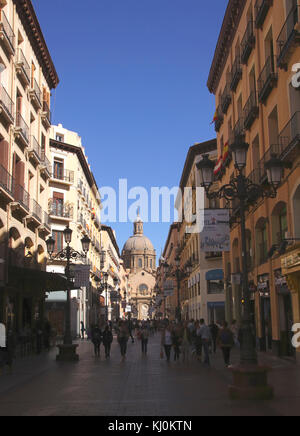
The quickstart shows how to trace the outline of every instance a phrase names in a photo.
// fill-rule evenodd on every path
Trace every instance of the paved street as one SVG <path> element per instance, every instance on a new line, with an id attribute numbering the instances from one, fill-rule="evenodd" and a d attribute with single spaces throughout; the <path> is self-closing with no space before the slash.
<path id="1" fill-rule="evenodd" d="M 0 377 L 0 416 L 16 415 L 39 416 L 91 415 L 104 416 L 163 416 L 268 415 L 300 414 L 300 368 L 289 362 L 279 360 L 271 357 L 267 358 L 267 364 L 274 366 L 270 380 L 275 388 L 276 396 L 275 400 L 266 403 L 232 402 L 228 399 L 227 387 L 231 379 L 231 373 L 224 368 L 220 354 L 213 358 L 212 367 L 208 369 L 194 361 L 188 364 L 172 362 L 169 366 L 165 361 L 160 359 L 160 345 L 159 336 L 150 339 L 149 357 L 142 357 L 139 343 L 129 344 L 128 357 L 125 363 L 121 363 L 120 356 L 116 341 L 113 346 L 111 361 L 106 361 L 103 357 L 96 359 L 93 355 L 92 345 L 88 342 L 82 342 L 79 349 L 80 357 L 80 364 L 57 364 L 54 359 L 55 349 L 48 355 L 28 358 L 17 362 L 12 375 L 4 374 Z"/>

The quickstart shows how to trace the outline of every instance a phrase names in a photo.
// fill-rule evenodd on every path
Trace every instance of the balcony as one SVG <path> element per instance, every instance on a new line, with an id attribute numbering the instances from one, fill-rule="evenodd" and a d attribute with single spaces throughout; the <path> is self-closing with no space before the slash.
<path id="1" fill-rule="evenodd" d="M 292 51 L 300 44 L 300 5 L 295 5 L 290 12 L 277 40 L 277 65 L 281 68 L 287 70 L 288 66 L 288 61 Z"/>
<path id="2" fill-rule="evenodd" d="M 0 86 L 0 114 L 3 120 L 9 125 L 10 125 L 14 123 L 14 104 L 12 100 L 9 96 L 7 92 L 4 87 Z"/>
<path id="3" fill-rule="evenodd" d="M 45 151 L 42 151 L 41 157 L 40 168 L 41 173 L 48 179 L 51 177 L 52 171 L 52 167 L 50 162 L 46 155 L 45 156 Z"/>
<path id="4" fill-rule="evenodd" d="M 223 123 L 224 119 L 223 115 L 221 111 L 220 106 L 218 106 L 216 113 L 217 118 L 215 122 L 215 131 L 218 132 L 219 132 L 220 129 Z"/>
<path id="5" fill-rule="evenodd" d="M 45 100 L 43 103 L 41 117 L 42 122 L 45 128 L 48 129 L 51 127 L 51 113 L 48 105 Z"/>
<path id="6" fill-rule="evenodd" d="M 43 212 L 41 206 L 33 199 L 31 199 L 31 211 L 30 209 L 31 215 L 29 221 L 34 225 L 37 227 L 41 225 L 43 220 Z"/>
<path id="7" fill-rule="evenodd" d="M 235 92 L 240 81 L 242 77 L 242 68 L 240 56 L 237 56 L 234 62 L 231 72 L 231 78 L 230 89 Z"/>
<path id="8" fill-rule="evenodd" d="M 29 144 L 29 128 L 22 116 L 19 112 L 17 112 L 16 117 L 16 126 L 14 130 L 15 138 L 26 148 Z"/>
<path id="9" fill-rule="evenodd" d="M 239 142 L 244 142 L 245 136 L 244 122 L 244 118 L 242 117 L 240 117 L 235 125 L 233 130 L 229 138 L 229 145 L 232 145 Z"/>
<path id="10" fill-rule="evenodd" d="M 30 159 L 36 163 L 37 164 L 39 164 L 41 162 L 42 158 L 42 150 L 39 144 L 34 136 L 31 136 L 29 150 L 28 149 Z"/>
<path id="11" fill-rule="evenodd" d="M 44 235 L 49 235 L 51 234 L 51 230 L 50 219 L 49 215 L 47 212 L 43 211 L 42 213 L 43 219 L 41 225 L 39 226 L 39 230 L 40 232 L 46 234 Z"/>
<path id="12" fill-rule="evenodd" d="M 292 163 L 299 156 L 300 148 L 300 111 L 297 111 L 289 121 L 282 131 L 280 132 L 279 137 L 279 158 L 283 161 L 288 163 Z"/>
<path id="13" fill-rule="evenodd" d="M 259 108 L 257 100 L 256 92 L 254 90 L 250 95 L 250 96 L 244 107 L 243 112 L 244 122 L 244 126 L 246 130 L 250 129 L 253 123 L 258 116 L 259 114 Z"/>
<path id="14" fill-rule="evenodd" d="M 70 186 L 73 185 L 74 181 L 74 171 L 61 169 L 62 168 L 56 168 L 55 172 L 52 174 L 51 179 L 57 183 L 65 184 Z"/>
<path id="15" fill-rule="evenodd" d="M 247 25 L 246 31 L 243 37 L 241 44 L 241 61 L 243 64 L 247 64 L 249 58 L 253 49 L 254 49 L 255 45 L 255 41 L 256 41 L 254 33 L 254 21 L 250 20 Z"/>
<path id="16" fill-rule="evenodd" d="M 42 108 L 42 92 L 36 80 L 34 78 L 31 83 L 31 88 L 30 86 L 29 94 L 32 104 L 35 108 L 37 110 Z"/>
<path id="17" fill-rule="evenodd" d="M 15 35 L 12 28 L 9 23 L 7 18 L 5 14 L 1 9 L 0 11 L 0 38 L 4 47 L 9 55 L 14 55 L 15 51 Z"/>
<path id="18" fill-rule="evenodd" d="M 71 205 L 63 203 L 54 199 L 50 202 L 49 209 L 49 213 L 51 218 L 53 219 L 57 219 L 69 221 L 73 219 L 73 208 Z"/>
<path id="19" fill-rule="evenodd" d="M 255 24 L 256 28 L 262 28 L 264 22 L 270 8 L 273 3 L 273 0 L 257 0 L 255 6 Z"/>
<path id="20" fill-rule="evenodd" d="M 224 91 L 221 98 L 221 106 L 223 114 L 226 114 L 231 103 L 232 99 L 231 95 L 230 88 L 229 84 L 226 84 Z"/>
<path id="21" fill-rule="evenodd" d="M 17 74 L 21 82 L 25 87 L 30 85 L 30 67 L 21 48 L 18 48 L 17 52 L 16 71 Z"/>
<path id="22" fill-rule="evenodd" d="M 30 214 L 30 196 L 28 192 L 20 185 L 15 183 L 13 191 L 14 197 L 14 201 L 12 204 L 12 210 L 18 212 L 24 217 Z"/>
<path id="23" fill-rule="evenodd" d="M 5 201 L 6 204 L 13 202 L 14 198 L 14 180 L 7 170 L 1 165 L 0 166 L 0 198 Z"/>
<path id="24" fill-rule="evenodd" d="M 278 76 L 275 65 L 275 60 L 273 57 L 269 57 L 267 60 L 265 65 L 258 79 L 258 96 L 259 102 L 265 104 L 269 96 L 273 89 L 277 86 Z"/>

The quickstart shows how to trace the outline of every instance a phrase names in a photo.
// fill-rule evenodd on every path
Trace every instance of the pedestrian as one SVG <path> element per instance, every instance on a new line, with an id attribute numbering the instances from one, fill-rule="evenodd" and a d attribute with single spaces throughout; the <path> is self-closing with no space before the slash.
<path id="1" fill-rule="evenodd" d="M 113 335 L 111 330 L 107 324 L 102 334 L 102 339 L 105 350 L 105 355 L 106 359 L 109 359 L 110 357 L 111 345 L 113 341 Z"/>
<path id="2" fill-rule="evenodd" d="M 102 340 L 102 333 L 99 327 L 97 325 L 92 328 L 91 337 L 92 342 L 94 346 L 94 353 L 96 357 L 100 357 L 100 348 Z"/>
<path id="3" fill-rule="evenodd" d="M 209 327 L 205 324 L 205 320 L 201 318 L 200 323 L 200 327 L 199 334 L 201 338 L 201 341 L 204 352 L 204 364 L 208 366 L 210 365 L 209 350 L 209 346 L 211 342 L 211 333 Z"/>
<path id="4" fill-rule="evenodd" d="M 81 339 L 83 339 L 84 341 L 85 335 L 85 329 L 83 321 L 80 322 L 81 326 Z"/>
<path id="5" fill-rule="evenodd" d="M 171 327 L 168 323 L 165 328 L 162 331 L 161 343 L 162 349 L 164 348 L 166 356 L 167 362 L 170 362 L 171 353 L 172 343 L 172 332 Z"/>
<path id="6" fill-rule="evenodd" d="M 225 364 L 227 368 L 230 367 L 230 360 L 231 350 L 234 345 L 234 337 L 232 332 L 228 327 L 228 323 L 225 321 L 222 328 L 219 332 L 218 339 L 218 343 L 222 351 Z"/>
<path id="7" fill-rule="evenodd" d="M 50 349 L 50 345 L 51 331 L 52 330 L 50 322 L 49 323 L 48 319 L 45 319 L 44 324 L 44 346 L 47 351 L 51 350 Z"/>
<path id="8" fill-rule="evenodd" d="M 183 361 L 189 361 L 190 349 L 192 341 L 191 340 L 192 337 L 190 329 L 188 326 L 188 325 L 187 321 L 184 325 L 182 337 L 182 347 Z"/>
<path id="9" fill-rule="evenodd" d="M 146 325 L 143 325 L 141 330 L 140 334 L 142 349 L 142 354 L 144 354 L 146 355 L 148 350 L 149 332 L 149 331 Z"/>
<path id="10" fill-rule="evenodd" d="M 199 321 L 196 321 L 195 325 L 194 342 L 195 346 L 196 356 L 198 360 L 201 360 L 202 356 L 202 342 L 201 338 L 200 327 L 201 327 Z"/>
<path id="11" fill-rule="evenodd" d="M 219 330 L 219 329 L 218 325 L 214 322 L 211 323 L 210 327 L 212 342 L 212 350 L 214 354 L 216 354 L 217 348 L 217 341 Z"/>
<path id="12" fill-rule="evenodd" d="M 119 326 L 117 330 L 117 334 L 118 342 L 120 347 L 121 357 L 122 355 L 122 360 L 123 362 L 126 358 L 127 349 L 127 345 L 129 337 L 129 331 L 126 323 L 122 321 L 120 321 L 119 324 Z"/>
<path id="13" fill-rule="evenodd" d="M 172 342 L 174 349 L 174 361 L 179 361 L 180 357 L 180 349 L 182 337 L 181 336 L 181 326 L 182 325 L 178 324 L 174 326 L 172 332 Z"/>
<path id="14" fill-rule="evenodd" d="M 237 321 L 235 320 L 233 320 L 230 328 L 233 335 L 234 343 L 236 347 L 240 347 L 240 343 L 238 338 L 239 336 L 239 330 L 237 325 Z"/>

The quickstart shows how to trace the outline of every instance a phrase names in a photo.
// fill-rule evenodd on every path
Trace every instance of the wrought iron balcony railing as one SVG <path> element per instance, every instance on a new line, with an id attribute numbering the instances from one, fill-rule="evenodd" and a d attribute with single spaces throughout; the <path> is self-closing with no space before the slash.
<path id="1" fill-rule="evenodd" d="M 20 131 L 21 134 L 27 143 L 29 143 L 29 128 L 27 124 L 22 116 L 19 112 L 17 112 L 16 117 L 16 126 Z"/>
<path id="2" fill-rule="evenodd" d="M 243 64 L 247 64 L 249 58 L 252 51 L 255 46 L 255 39 L 254 28 L 254 24 L 253 20 L 250 20 L 247 25 L 247 27 L 241 43 L 241 61 Z"/>
<path id="3" fill-rule="evenodd" d="M 252 91 L 245 105 L 243 110 L 244 126 L 246 130 L 250 129 L 253 123 L 258 116 L 259 112 L 259 107 L 258 105 L 256 91 Z"/>
<path id="4" fill-rule="evenodd" d="M 14 190 L 14 180 L 11 174 L 1 165 L 0 166 L 0 187 L 1 187 L 11 196 L 13 196 Z"/>
<path id="5" fill-rule="evenodd" d="M 0 105 L 2 109 L 3 110 L 10 121 L 12 124 L 14 121 L 14 104 L 12 100 L 3 86 L 0 85 Z"/>
<path id="6" fill-rule="evenodd" d="M 15 201 L 19 203 L 29 212 L 30 208 L 30 196 L 28 192 L 20 185 L 19 184 L 15 184 L 14 187 L 14 197 Z"/>
<path id="7" fill-rule="evenodd" d="M 42 159 L 42 151 L 41 147 L 36 139 L 33 135 L 31 135 L 30 142 L 30 148 L 29 150 L 32 154 L 33 152 L 35 156 L 40 162 Z"/>
<path id="8" fill-rule="evenodd" d="M 61 218 L 65 218 L 72 219 L 73 217 L 73 208 L 68 204 L 63 203 L 60 201 L 53 200 L 51 201 L 49 211 L 50 215 Z"/>
<path id="9" fill-rule="evenodd" d="M 216 113 L 217 119 L 216 117 L 215 124 L 215 131 L 218 133 L 223 123 L 224 119 L 222 111 L 220 106 L 218 106 Z"/>
<path id="10" fill-rule="evenodd" d="M 280 68 L 287 68 L 287 59 L 292 48 L 299 46 L 300 42 L 300 5 L 296 5 L 292 9 L 288 16 L 286 21 L 278 37 L 277 42 L 277 63 Z"/>
<path id="11" fill-rule="evenodd" d="M 31 199 L 31 211 L 33 216 L 41 223 L 42 223 L 43 213 L 41 206 L 35 201 L 37 200 Z"/>
<path id="12" fill-rule="evenodd" d="M 231 80 L 230 87 L 232 91 L 236 91 L 236 89 L 242 77 L 242 68 L 241 59 L 239 55 L 237 55 L 231 70 Z"/>
<path id="13" fill-rule="evenodd" d="M 6 40 L 11 53 L 14 54 L 15 52 L 15 35 L 11 26 L 3 10 L 0 10 L 0 31 L 4 34 L 5 42 Z"/>
<path id="14" fill-rule="evenodd" d="M 227 83 L 223 92 L 221 99 L 221 107 L 224 114 L 226 114 L 231 103 L 232 99 L 231 94 L 230 85 Z"/>
<path id="15" fill-rule="evenodd" d="M 17 67 L 21 70 L 19 70 L 22 74 L 27 83 L 30 83 L 30 67 L 23 52 L 21 48 L 18 48 L 17 53 Z"/>
<path id="16" fill-rule="evenodd" d="M 278 75 L 276 69 L 276 61 L 274 57 L 270 56 L 267 60 L 265 65 L 258 79 L 258 98 L 260 103 L 265 103 L 267 100 L 270 94 L 273 89 L 277 84 L 278 79 Z"/>
<path id="17" fill-rule="evenodd" d="M 262 27 L 269 10 L 273 2 L 273 0 L 257 0 L 255 6 L 255 24 L 257 28 L 261 28 Z"/>
<path id="18" fill-rule="evenodd" d="M 58 180 L 63 181 L 69 183 L 74 183 L 74 171 L 68 170 L 66 169 L 56 168 L 52 175 L 52 178 Z"/>
<path id="19" fill-rule="evenodd" d="M 51 124 L 51 112 L 49 107 L 46 101 L 43 101 L 43 116 L 45 120 L 49 123 L 50 126 Z"/>

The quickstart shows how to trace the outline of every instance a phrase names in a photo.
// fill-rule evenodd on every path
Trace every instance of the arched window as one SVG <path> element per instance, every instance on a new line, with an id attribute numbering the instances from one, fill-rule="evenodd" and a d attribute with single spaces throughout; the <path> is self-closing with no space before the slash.
<path id="1" fill-rule="evenodd" d="M 269 251 L 268 244 L 267 224 L 267 220 L 264 218 L 260 218 L 262 219 L 259 219 L 256 225 L 256 241 L 257 247 L 256 245 L 257 259 L 258 265 L 261 265 L 267 262 L 268 258 L 268 249 Z"/>
<path id="2" fill-rule="evenodd" d="M 147 295 L 148 293 L 148 286 L 145 284 L 141 284 L 139 287 L 139 291 L 140 295 Z"/>
<path id="3" fill-rule="evenodd" d="M 279 244 L 286 238 L 286 234 L 288 230 L 287 213 L 287 206 L 285 202 L 281 202 L 277 204 L 273 210 L 272 215 L 272 240 L 274 244 Z"/>
<path id="4" fill-rule="evenodd" d="M 141 258 L 139 258 L 138 263 L 138 267 L 141 268 L 143 267 L 143 262 Z"/>

